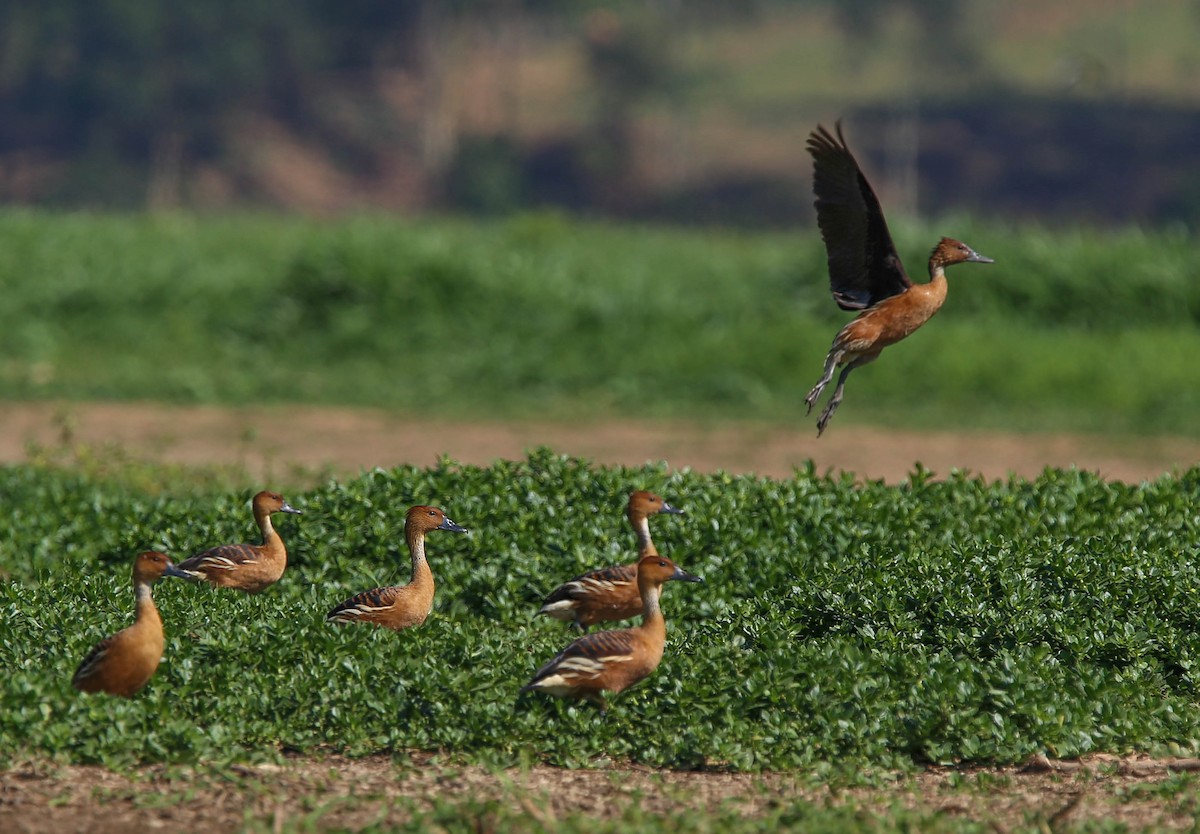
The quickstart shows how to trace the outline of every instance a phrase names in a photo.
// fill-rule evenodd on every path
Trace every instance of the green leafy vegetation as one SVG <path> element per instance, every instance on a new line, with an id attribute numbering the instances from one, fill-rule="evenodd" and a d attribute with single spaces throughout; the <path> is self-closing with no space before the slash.
<path id="1" fill-rule="evenodd" d="M 266 593 L 252 597 L 171 580 L 155 588 L 168 630 L 165 660 L 146 690 L 130 701 L 81 696 L 68 686 L 75 665 L 95 641 L 130 622 L 132 603 L 128 574 L 134 552 L 154 546 L 181 558 L 208 545 L 252 536 L 246 495 L 154 494 L 40 466 L 0 469 L 0 577 L 0 748 L 8 757 L 29 755 L 116 765 L 148 761 L 216 763 L 271 758 L 283 751 L 331 750 L 353 754 L 421 749 L 487 765 L 637 763 L 669 768 L 806 769 L 904 768 L 923 763 L 1018 762 L 1038 751 L 1065 758 L 1096 751 L 1194 754 L 1200 745 L 1200 709 L 1196 700 L 1200 569 L 1196 567 L 1198 471 L 1131 486 L 1075 471 L 1047 470 L 1039 479 L 986 482 L 957 475 L 940 482 L 919 468 L 899 487 L 800 472 L 785 481 L 640 468 L 600 468 L 540 450 L 528 459 L 481 468 L 454 465 L 380 471 L 287 496 L 305 515 L 278 522 L 291 554 L 288 573 Z M 668 649 L 656 675 L 613 700 L 610 712 L 518 692 L 536 668 L 573 636 L 558 623 L 532 616 L 544 593 L 579 570 L 629 560 L 634 544 L 620 514 L 628 491 L 636 487 L 656 490 L 688 511 L 654 526 L 659 548 L 706 582 L 667 588 Z M 431 536 L 428 547 L 440 590 L 429 622 L 405 633 L 324 624 L 325 612 L 353 592 L 408 578 L 401 526 L 406 507 L 434 502 L 472 531 L 470 536 Z"/>
<path id="2" fill-rule="evenodd" d="M 813 229 L 794 234 L 705 233 L 570 222 L 556 215 L 530 215 L 495 224 L 365 217 L 329 222 L 262 216 L 161 218 L 10 212 L 0 214 L 0 354 L 0 395 L 10 398 L 145 399 L 228 404 L 269 401 L 374 406 L 412 414 L 453 417 L 728 418 L 797 422 L 833 335 L 847 318 L 829 299 L 823 248 Z M 951 231 L 998 261 L 993 267 L 957 267 L 946 308 L 931 324 L 854 377 L 838 422 L 1196 435 L 1200 371 L 1191 357 L 1200 353 L 1200 256 L 1186 234 L 1016 228 L 961 219 L 896 232 L 912 275 L 922 278 L 924 255 L 940 234 Z"/>

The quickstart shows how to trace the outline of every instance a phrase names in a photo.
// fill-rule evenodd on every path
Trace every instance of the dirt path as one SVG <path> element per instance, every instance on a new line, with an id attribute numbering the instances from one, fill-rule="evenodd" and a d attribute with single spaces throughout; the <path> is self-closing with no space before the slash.
<path id="1" fill-rule="evenodd" d="M 1046 763 L 1046 767 L 958 770 L 935 767 L 886 787 L 831 789 L 802 775 L 662 772 L 641 768 L 617 770 L 563 770 L 544 767 L 494 772 L 482 768 L 436 765 L 426 755 L 411 759 L 378 757 L 351 760 L 339 757 L 291 759 L 283 765 L 235 766 L 219 774 L 170 772 L 158 767 L 121 775 L 101 768 L 25 764 L 0 773 L 0 830 L 32 832 L 114 832 L 158 830 L 205 832 L 251 830 L 354 830 L 371 825 L 384 830 L 404 824 L 416 810 L 428 809 L 433 798 L 453 803 L 497 801 L 511 813 L 531 818 L 530 830 L 553 830 L 555 822 L 575 813 L 610 820 L 635 805 L 653 815 L 667 815 L 687 809 L 712 813 L 732 803 L 742 815 L 761 816 L 800 800 L 822 806 L 844 806 L 890 817 L 897 803 L 926 817 L 948 815 L 981 822 L 1002 833 L 1018 827 L 1057 832 L 1102 820 L 1126 825 L 1129 829 L 1188 830 L 1197 815 L 1196 796 L 1186 789 L 1162 793 L 1155 788 L 1170 778 L 1170 769 L 1195 769 L 1196 760 L 1159 761 L 1098 756 L 1081 763 Z M 479 819 L 475 830 L 492 830 L 486 819 Z"/>
<path id="2" fill-rule="evenodd" d="M 519 458 L 538 445 L 605 464 L 636 464 L 666 460 L 673 468 L 754 473 L 785 478 L 811 458 L 819 471 L 849 471 L 868 479 L 902 480 L 917 461 L 941 476 L 958 467 L 993 480 L 1011 473 L 1033 478 L 1046 466 L 1076 467 L 1128 482 L 1151 478 L 1200 462 L 1200 441 L 1172 438 L 1121 440 L 1095 436 L 886 431 L 852 426 L 834 426 L 819 440 L 806 420 L 793 428 L 752 424 L 702 424 L 637 422 L 576 424 L 526 422 L 474 423 L 400 419 L 379 411 L 304 407 L 233 409 L 132 404 L 0 403 L 0 463 L 26 461 L 30 442 L 49 448 L 62 443 L 115 444 L 142 459 L 185 464 L 238 464 L 255 477 L 270 478 L 292 465 L 312 470 L 328 467 L 337 475 L 352 475 L 365 468 L 433 464 L 441 453 L 467 464 L 487 464 L 498 458 Z"/>

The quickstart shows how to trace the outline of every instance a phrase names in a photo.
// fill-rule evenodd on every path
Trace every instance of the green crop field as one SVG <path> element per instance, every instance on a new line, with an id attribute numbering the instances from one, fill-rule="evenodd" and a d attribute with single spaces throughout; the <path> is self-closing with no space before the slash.
<path id="1" fill-rule="evenodd" d="M 806 470 L 780 481 L 658 469 L 604 469 L 542 451 L 521 462 L 381 471 L 287 496 L 305 515 L 278 521 L 292 556 L 283 581 L 255 598 L 170 579 L 155 587 L 168 635 L 164 662 L 146 690 L 130 701 L 81 696 L 68 685 L 76 664 L 94 642 L 131 621 L 129 569 L 134 552 L 154 546 L 180 557 L 210 544 L 249 538 L 252 527 L 244 496 L 153 494 L 49 469 L 22 467 L 1 470 L 0 583 L 0 750 L 5 758 L 38 757 L 109 764 L 263 761 L 287 751 L 347 753 L 426 750 L 482 765 L 636 763 L 668 768 L 841 772 L 946 763 L 1014 763 L 1038 751 L 1064 758 L 1095 751 L 1193 754 L 1200 745 L 1200 707 L 1196 699 L 1200 573 L 1192 557 L 1200 543 L 1195 497 L 1200 470 L 1132 487 L 1076 472 L 1050 470 L 1035 481 L 932 480 L 919 469 L 900 487 L 819 477 Z M 664 598 L 670 633 L 664 661 L 654 676 L 613 700 L 609 714 L 517 690 L 571 635 L 561 624 L 532 616 L 541 597 L 557 583 L 586 568 L 626 561 L 633 544 L 620 513 L 629 489 L 655 489 L 688 511 L 686 517 L 654 519 L 657 544 L 705 583 L 668 585 Z M 427 546 L 439 587 L 434 613 L 425 626 L 402 633 L 325 624 L 324 613 L 352 592 L 408 578 L 400 526 L 405 507 L 422 501 L 443 506 L 471 535 L 433 534 Z"/>
<path id="2" fill-rule="evenodd" d="M 521 462 L 382 471 L 287 493 L 305 515 L 278 522 L 292 555 L 285 579 L 256 598 L 167 579 L 155 588 L 168 633 L 164 661 L 148 687 L 132 701 L 78 695 L 68 681 L 89 646 L 132 620 L 129 568 L 135 552 L 154 546 L 180 558 L 216 542 L 252 539 L 244 473 L 154 467 L 106 450 L 74 449 L 0 471 L 0 762 L 197 765 L 228 780 L 232 763 L 275 761 L 286 755 L 435 752 L 443 762 L 492 768 L 535 764 L 781 772 L 835 781 L 935 764 L 1014 764 L 1037 752 L 1067 758 L 1095 751 L 1196 755 L 1200 740 L 1197 675 L 1197 469 L 1137 486 L 1052 469 L 1034 481 L 931 480 L 921 469 L 899 487 L 798 473 L 788 480 L 593 466 L 540 450 Z M 844 315 L 828 299 L 822 245 L 812 230 L 763 234 L 622 227 L 538 214 L 489 223 L 373 217 L 320 221 L 267 216 L 142 216 L 0 212 L 0 398 L 364 405 L 427 418 L 675 418 L 806 423 L 802 400 Z M 937 235 L 957 234 L 998 263 L 952 270 L 950 301 L 931 325 L 854 376 L 836 423 L 1197 435 L 1200 257 L 1184 232 L 1052 230 L 955 218 L 893 231 L 913 276 Z M 668 648 L 657 674 L 613 700 L 609 714 L 517 690 L 573 634 L 532 614 L 546 591 L 583 569 L 631 559 L 632 539 L 620 511 L 631 489 L 652 488 L 689 512 L 653 522 L 659 547 L 705 583 L 667 586 Z M 408 578 L 401 528 L 405 507 L 421 501 L 443 506 L 471 536 L 431 535 L 428 548 L 440 591 L 429 622 L 404 634 L 325 625 L 324 612 L 355 591 Z M 557 820 L 564 831 L 976 830 L 899 808 L 878 817 L 791 801 L 746 819 L 737 808 L 657 820 L 632 807 L 603 823 L 587 813 Z M 529 818 L 501 803 L 440 799 L 413 807 L 413 829 L 486 818 L 494 831 L 529 830 Z M 1163 791 L 1177 802 L 1194 784 L 1182 780 Z"/>
<path id="3" fill-rule="evenodd" d="M 649 229 L 576 222 L 549 214 L 488 223 L 363 217 L 326 222 L 259 215 L 223 217 L 0 212 L 0 396 L 10 399 L 137 399 L 226 404 L 301 402 L 380 407 L 411 415 L 465 418 L 732 418 L 805 424 L 803 397 L 818 376 L 831 338 L 847 317 L 829 299 L 823 249 L 813 227 L 790 234 Z M 951 218 L 924 226 L 894 230 L 911 274 L 923 281 L 925 254 L 940 234 L 955 234 L 998 262 L 952 269 L 950 299 L 935 321 L 853 377 L 835 425 L 855 422 L 898 425 L 1196 435 L 1200 390 L 1200 254 L 1185 232 L 1051 230 Z"/>

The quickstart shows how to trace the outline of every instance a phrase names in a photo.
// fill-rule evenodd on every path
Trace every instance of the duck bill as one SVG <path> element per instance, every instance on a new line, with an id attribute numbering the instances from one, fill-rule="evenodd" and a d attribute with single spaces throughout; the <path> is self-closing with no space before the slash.
<path id="1" fill-rule="evenodd" d="M 468 532 L 467 528 L 462 527 L 447 517 L 445 517 L 437 529 L 461 533 L 466 533 Z"/>
<path id="2" fill-rule="evenodd" d="M 164 576 L 167 576 L 191 580 L 195 578 L 194 576 L 176 567 L 172 564 L 168 564 L 164 572 Z"/>
<path id="3" fill-rule="evenodd" d="M 292 514 L 302 514 L 302 511 L 292 506 L 285 501 L 284 501 L 279 511 Z"/>
<path id="4" fill-rule="evenodd" d="M 662 508 L 658 512 L 662 514 L 673 514 L 682 515 L 686 514 L 684 510 L 674 506 L 664 501 Z"/>
<path id="5" fill-rule="evenodd" d="M 700 582 L 704 581 L 701 577 L 691 574 L 677 567 L 675 573 L 669 578 L 672 580 L 690 582 Z"/>
<path id="6" fill-rule="evenodd" d="M 967 258 L 967 262 L 982 263 L 991 264 L 995 262 L 994 259 L 989 258 L 972 251 L 970 256 Z"/>

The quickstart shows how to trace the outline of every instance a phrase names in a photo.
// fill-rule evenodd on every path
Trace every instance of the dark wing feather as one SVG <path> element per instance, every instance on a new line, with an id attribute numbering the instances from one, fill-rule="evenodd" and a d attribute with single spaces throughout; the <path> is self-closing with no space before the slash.
<path id="1" fill-rule="evenodd" d="M 806 147 L 815 160 L 813 185 L 818 223 L 826 246 L 831 289 L 834 299 L 843 310 L 865 309 L 888 297 L 902 293 L 912 285 L 897 254 L 878 200 L 845 142 L 839 121 L 836 139 L 821 125 L 810 134 Z"/>
<path id="2" fill-rule="evenodd" d="M 395 586 L 376 588 L 361 592 L 342 602 L 329 612 L 327 619 L 335 617 L 345 611 L 365 607 L 375 609 L 389 607 L 395 603 L 397 590 Z"/>
<path id="3" fill-rule="evenodd" d="M 109 636 L 93 647 L 80 663 L 72 679 L 72 686 L 79 688 L 93 675 L 115 640 L 116 634 Z"/>
<path id="4" fill-rule="evenodd" d="M 575 577 L 554 589 L 544 600 L 543 605 L 586 597 L 588 593 L 586 587 L 574 584 L 583 581 L 589 581 L 608 582 L 616 584 L 631 582 L 636 580 L 636 565 L 624 565 L 592 570 Z"/>
<path id="5" fill-rule="evenodd" d="M 538 671 L 528 686 L 531 686 L 556 671 L 557 667 L 565 661 L 574 658 L 584 658 L 598 662 L 602 657 L 632 655 L 634 650 L 631 631 L 627 629 L 591 633 L 578 638 L 561 651 Z"/>
<path id="6" fill-rule="evenodd" d="M 176 566 L 179 570 L 187 572 L 196 572 L 208 570 L 230 570 L 240 565 L 256 561 L 261 557 L 256 546 L 245 544 L 231 544 L 218 546 L 185 559 Z"/>

